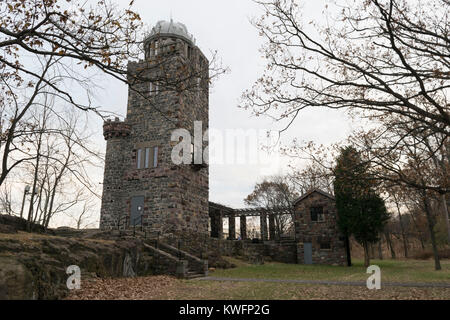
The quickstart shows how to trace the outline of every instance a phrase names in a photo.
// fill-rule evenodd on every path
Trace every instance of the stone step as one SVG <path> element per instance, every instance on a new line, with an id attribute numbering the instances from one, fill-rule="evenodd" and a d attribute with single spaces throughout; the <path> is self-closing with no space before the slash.
<path id="1" fill-rule="evenodd" d="M 205 277 L 205 275 L 200 273 L 195 273 L 189 272 L 187 273 L 185 278 L 187 279 L 191 279 Z"/>

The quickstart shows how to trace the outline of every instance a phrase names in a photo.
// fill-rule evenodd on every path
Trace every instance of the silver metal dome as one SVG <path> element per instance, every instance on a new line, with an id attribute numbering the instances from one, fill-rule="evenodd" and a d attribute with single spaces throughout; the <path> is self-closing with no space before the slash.
<path id="1" fill-rule="evenodd" d="M 152 38 L 156 36 L 172 36 L 179 37 L 195 45 L 195 40 L 193 36 L 188 32 L 186 27 L 183 23 L 175 22 L 171 19 L 169 22 L 164 20 L 158 21 L 144 41 L 147 42 Z"/>

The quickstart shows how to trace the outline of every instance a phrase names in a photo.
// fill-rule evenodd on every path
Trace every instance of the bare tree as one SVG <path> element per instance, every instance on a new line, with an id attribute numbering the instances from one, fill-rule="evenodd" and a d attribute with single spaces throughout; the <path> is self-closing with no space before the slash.
<path id="1" fill-rule="evenodd" d="M 293 215 L 294 213 L 293 208 L 293 204 L 298 195 L 288 183 L 286 177 L 280 176 L 275 176 L 265 179 L 260 183 L 256 183 L 254 191 L 245 198 L 244 201 L 247 205 L 268 209 L 277 208 L 288 208 L 291 213 L 286 215 L 274 215 L 273 217 L 275 224 L 276 232 L 276 236 L 279 237 L 284 234 L 287 233 L 294 221 Z M 272 220 L 272 217 L 268 218 Z"/>
<path id="2" fill-rule="evenodd" d="M 85 201 L 88 194 L 98 197 L 97 186 L 91 179 L 88 171 L 96 168 L 100 168 L 103 160 L 102 153 L 95 149 L 90 142 L 91 134 L 87 127 L 88 117 L 82 117 L 82 112 L 64 108 L 55 104 L 54 96 L 44 94 L 44 99 L 37 100 L 29 112 L 27 122 L 33 125 L 33 129 L 25 137 L 21 144 L 21 152 L 27 154 L 32 161 L 25 161 L 18 166 L 21 170 L 15 175 L 26 184 L 31 184 L 30 203 L 27 220 L 48 227 L 53 216 L 73 210 L 79 207 L 79 203 Z"/>
<path id="3" fill-rule="evenodd" d="M 303 194 L 310 190 L 315 189 L 319 189 L 324 191 L 330 194 L 334 194 L 333 185 L 333 176 L 332 171 L 325 166 L 321 164 L 321 165 L 315 162 L 310 162 L 310 163 L 301 168 L 291 165 L 292 171 L 289 175 L 289 178 L 294 186 L 298 190 Z"/>
<path id="4" fill-rule="evenodd" d="M 398 189 L 393 187 L 389 191 L 390 195 L 391 195 L 396 208 L 400 227 L 401 231 L 401 234 L 403 242 L 404 254 L 405 258 L 409 257 L 408 256 L 408 242 L 404 224 L 400 207 L 401 205 L 401 196 L 402 196 Z"/>
<path id="5" fill-rule="evenodd" d="M 450 132 L 450 119 L 447 95 L 450 70 L 449 35 L 449 2 L 445 0 L 432 0 L 424 2 L 414 2 L 402 0 L 380 0 L 358 1 L 350 3 L 333 3 L 338 15 L 326 14 L 326 25 L 319 25 L 313 21 L 308 23 L 307 14 L 302 12 L 297 0 L 256 0 L 265 13 L 253 23 L 266 40 L 262 51 L 267 60 L 267 71 L 244 96 L 243 107 L 251 108 L 256 115 L 265 114 L 279 120 L 288 120 L 288 127 L 303 109 L 321 107 L 359 111 L 372 117 L 383 117 L 387 114 L 399 115 L 421 126 L 448 136 Z"/>
<path id="6" fill-rule="evenodd" d="M 0 209 L 1 214 L 14 215 L 15 213 L 14 208 L 13 210 L 14 204 L 14 200 L 12 196 L 12 185 L 10 184 L 6 184 L 0 187 Z"/>
<path id="7" fill-rule="evenodd" d="M 152 65 L 160 71 L 150 76 L 143 71 L 130 78 L 127 69 L 128 60 L 139 60 L 143 58 L 143 41 L 146 37 L 145 26 L 137 13 L 132 10 L 133 0 L 128 8 L 123 10 L 116 4 L 102 0 L 92 3 L 79 0 L 70 1 L 56 0 L 11 0 L 0 2 L 0 125 L 1 161 L 0 186 L 11 171 L 24 162 L 34 161 L 36 165 L 38 160 L 25 154 L 12 160 L 13 154 L 20 153 L 21 138 L 29 139 L 35 125 L 25 122 L 30 109 L 42 95 L 52 95 L 66 110 L 75 108 L 85 112 L 89 111 L 105 118 L 109 113 L 93 103 L 92 95 L 96 85 L 93 75 L 100 74 L 122 82 L 146 100 L 149 106 L 165 115 L 148 95 L 148 86 L 137 86 L 136 84 L 147 82 L 157 85 L 159 94 L 166 92 L 174 92 L 178 93 L 198 87 L 196 80 L 201 76 L 205 83 L 226 71 L 217 64 L 215 52 L 209 62 L 198 68 L 194 68 L 191 63 L 186 63 L 175 72 L 167 73 L 167 68 L 171 61 L 178 56 L 176 50 L 164 50 L 152 60 Z M 208 68 L 211 72 L 204 72 Z"/>
<path id="8" fill-rule="evenodd" d="M 92 219 L 96 206 L 94 197 L 91 195 L 82 195 L 81 199 L 77 199 L 78 209 L 71 212 L 66 212 L 67 216 L 72 220 L 73 220 L 76 226 L 76 229 L 83 229 L 88 228 L 94 225 L 94 221 Z"/>

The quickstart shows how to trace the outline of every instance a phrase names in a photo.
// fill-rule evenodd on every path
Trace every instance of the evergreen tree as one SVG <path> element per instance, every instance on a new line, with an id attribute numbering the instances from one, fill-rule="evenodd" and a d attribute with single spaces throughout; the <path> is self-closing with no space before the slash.
<path id="1" fill-rule="evenodd" d="M 341 148 L 341 153 L 338 157 L 336 166 L 334 172 L 335 176 L 334 187 L 338 217 L 338 225 L 340 230 L 347 238 L 353 235 L 358 242 L 364 247 L 364 262 L 366 267 L 370 265 L 369 250 L 369 245 L 379 241 L 379 236 L 389 218 L 383 199 L 378 195 L 374 189 L 373 181 L 370 179 L 369 168 L 368 164 L 363 161 L 355 148 L 351 147 Z M 350 256 L 350 251 L 347 245 L 347 252 Z"/>

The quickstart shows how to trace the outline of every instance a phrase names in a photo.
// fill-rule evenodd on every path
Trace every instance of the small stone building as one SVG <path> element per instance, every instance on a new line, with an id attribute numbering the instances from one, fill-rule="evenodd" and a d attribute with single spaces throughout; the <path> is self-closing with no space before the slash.
<path id="1" fill-rule="evenodd" d="M 347 262 L 347 255 L 345 245 L 345 239 L 339 232 L 337 224 L 337 212 L 335 204 L 335 200 L 333 196 L 323 191 L 314 189 L 302 195 L 294 204 L 295 218 L 295 238 L 298 243 L 297 252 L 297 257 L 298 263 L 313 264 L 332 264 L 345 265 Z"/>

